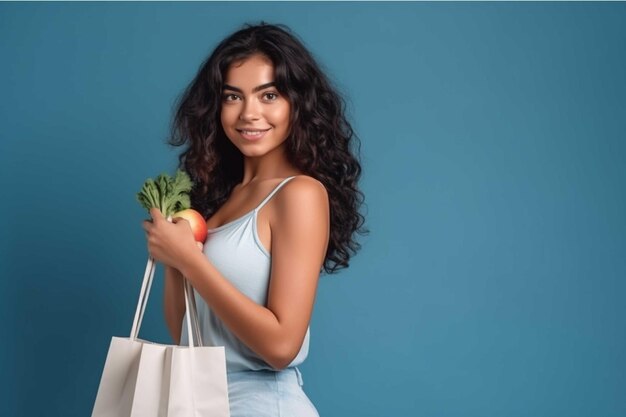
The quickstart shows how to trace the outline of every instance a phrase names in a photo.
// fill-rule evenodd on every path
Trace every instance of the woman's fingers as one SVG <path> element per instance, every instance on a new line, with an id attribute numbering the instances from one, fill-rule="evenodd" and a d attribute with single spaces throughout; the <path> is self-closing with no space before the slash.
<path id="1" fill-rule="evenodd" d="M 172 223 L 177 224 L 183 224 L 186 222 L 189 226 L 190 229 L 191 227 L 189 221 L 185 218 L 181 217 L 177 217 L 172 219 Z"/>
<path id="2" fill-rule="evenodd" d="M 158 208 L 151 208 L 149 211 L 151 218 L 144 221 L 143 221 L 142 225 L 143 229 L 147 232 L 150 232 L 156 225 L 156 223 L 162 221 L 164 218 L 162 214 Z"/>
<path id="3" fill-rule="evenodd" d="M 201 242 L 196 242 L 197 245 L 202 252 L 203 249 L 203 243 Z"/>
<path id="4" fill-rule="evenodd" d="M 149 210 L 149 211 L 152 218 L 154 222 L 160 221 L 165 219 L 163 215 L 159 209 L 154 207 Z"/>
<path id="5" fill-rule="evenodd" d="M 151 230 L 154 226 L 153 222 L 150 220 L 145 220 L 142 222 L 142 226 L 143 228 L 146 232 L 150 232 Z"/>

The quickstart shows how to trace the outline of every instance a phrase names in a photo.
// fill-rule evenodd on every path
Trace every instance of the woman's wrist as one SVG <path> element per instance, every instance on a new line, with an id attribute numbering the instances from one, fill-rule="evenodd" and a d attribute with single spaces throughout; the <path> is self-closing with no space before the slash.
<path id="1" fill-rule="evenodd" d="M 182 262 L 178 269 L 183 277 L 189 277 L 195 269 L 196 271 L 199 266 L 203 261 L 207 261 L 202 251 L 194 251 L 188 255 L 183 263 Z"/>

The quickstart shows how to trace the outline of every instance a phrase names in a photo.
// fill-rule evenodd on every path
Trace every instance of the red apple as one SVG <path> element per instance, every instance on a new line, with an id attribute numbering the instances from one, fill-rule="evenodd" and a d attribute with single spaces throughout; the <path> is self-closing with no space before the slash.
<path id="1" fill-rule="evenodd" d="M 205 220 L 201 214 L 197 211 L 193 209 L 186 209 L 176 213 L 172 215 L 172 218 L 176 218 L 178 217 L 183 218 L 188 221 L 191 227 L 194 237 L 197 242 L 205 242 L 207 235 L 207 225 Z"/>

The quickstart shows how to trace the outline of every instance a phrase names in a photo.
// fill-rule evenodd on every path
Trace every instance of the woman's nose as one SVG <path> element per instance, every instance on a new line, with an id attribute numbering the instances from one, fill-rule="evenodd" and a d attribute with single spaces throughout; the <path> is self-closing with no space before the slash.
<path id="1" fill-rule="evenodd" d="M 255 100 L 248 100 L 244 102 L 242 110 L 240 114 L 240 120 L 256 120 L 260 118 L 259 112 L 260 112 L 258 104 Z"/>

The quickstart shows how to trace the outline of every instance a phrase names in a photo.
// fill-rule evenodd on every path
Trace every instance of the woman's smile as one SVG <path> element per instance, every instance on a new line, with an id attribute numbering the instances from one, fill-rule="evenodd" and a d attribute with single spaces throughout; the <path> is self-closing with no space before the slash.
<path id="1" fill-rule="evenodd" d="M 237 130 L 241 135 L 244 138 L 248 140 L 258 140 L 262 138 L 265 134 L 266 132 L 270 130 L 269 128 L 267 129 L 262 130 L 246 129 L 237 129 Z"/>

